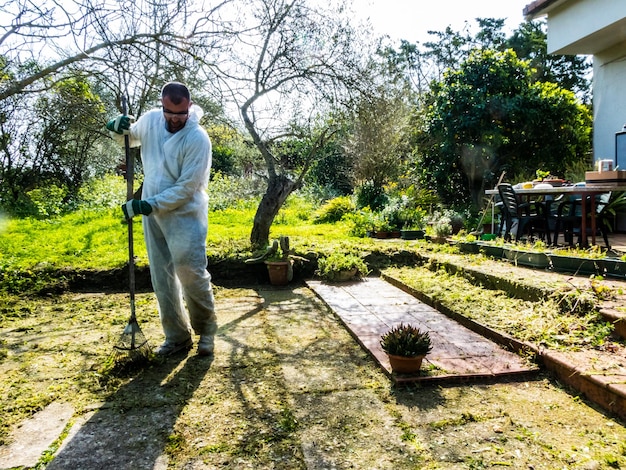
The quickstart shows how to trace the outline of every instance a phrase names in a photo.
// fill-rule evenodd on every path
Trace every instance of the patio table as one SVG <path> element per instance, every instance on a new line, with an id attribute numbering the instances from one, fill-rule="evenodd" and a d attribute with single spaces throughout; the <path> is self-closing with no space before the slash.
<path id="1" fill-rule="evenodd" d="M 596 244 L 596 207 L 595 196 L 604 193 L 611 192 L 626 191 L 626 184 L 616 184 L 588 184 L 585 186 L 573 186 L 546 187 L 527 189 L 515 189 L 515 192 L 521 196 L 531 197 L 532 196 L 542 196 L 551 195 L 555 196 L 562 195 L 576 195 L 581 196 L 581 207 L 582 211 L 581 230 L 581 234 L 586 234 L 587 224 L 587 216 L 589 210 L 591 229 L 592 246 Z M 498 189 L 485 190 L 485 195 L 498 195 Z M 586 200 L 587 196 L 591 196 L 589 207 Z M 582 236 L 583 244 L 586 244 L 586 237 Z"/>

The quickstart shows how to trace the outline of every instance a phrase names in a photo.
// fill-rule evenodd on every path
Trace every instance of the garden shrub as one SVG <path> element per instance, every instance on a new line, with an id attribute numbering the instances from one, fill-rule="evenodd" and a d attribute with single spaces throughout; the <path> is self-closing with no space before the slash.
<path id="1" fill-rule="evenodd" d="M 32 214 L 39 218 L 46 218 L 60 215 L 65 212 L 64 201 L 66 194 L 65 190 L 53 184 L 46 186 L 29 191 L 27 194 L 36 209 L 36 214 Z"/>
<path id="2" fill-rule="evenodd" d="M 218 171 L 213 173 L 207 189 L 209 200 L 209 211 L 222 210 L 228 208 L 246 206 L 252 201 L 257 201 L 265 190 L 261 186 L 261 180 L 257 180 L 253 178 L 245 178 L 225 175 Z"/>
<path id="3" fill-rule="evenodd" d="M 349 235 L 360 238 L 364 238 L 368 235 L 368 231 L 373 230 L 376 218 L 374 213 L 372 213 L 368 206 L 358 211 L 346 215 L 345 219 L 351 222 L 351 227 L 349 230 Z"/>
<path id="4" fill-rule="evenodd" d="M 101 178 L 93 178 L 84 186 L 79 191 L 79 203 L 82 208 L 94 209 L 105 208 L 114 208 L 119 206 L 126 201 L 127 182 L 122 176 L 112 175 L 107 175 Z M 140 184 L 138 180 L 134 186 L 136 191 Z"/>
<path id="5" fill-rule="evenodd" d="M 314 217 L 314 223 L 331 223 L 340 221 L 346 214 L 352 213 L 355 209 L 355 204 L 350 196 L 340 196 L 328 201 L 319 208 Z"/>
<path id="6" fill-rule="evenodd" d="M 377 185 L 372 181 L 367 181 L 355 188 L 356 203 L 358 210 L 366 207 L 370 207 L 372 211 L 379 211 L 387 204 L 388 198 L 383 187 Z"/>

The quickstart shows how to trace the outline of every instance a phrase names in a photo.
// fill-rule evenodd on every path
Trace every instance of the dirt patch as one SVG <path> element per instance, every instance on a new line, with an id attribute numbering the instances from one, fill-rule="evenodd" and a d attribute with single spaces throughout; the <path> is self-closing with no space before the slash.
<path id="1" fill-rule="evenodd" d="M 201 358 L 191 351 L 119 377 L 103 374 L 102 369 L 128 319 L 128 298 L 122 294 L 66 294 L 54 297 L 25 299 L 6 298 L 1 324 L 0 387 L 1 443 L 11 446 L 19 424 L 50 403 L 70 403 L 76 411 L 73 419 L 84 424 L 71 430 L 60 449 L 50 449 L 55 458 L 48 468 L 246 468 L 301 469 L 352 468 L 403 469 L 428 468 L 454 469 L 499 467 L 596 469 L 626 466 L 626 428 L 545 376 L 533 381 L 432 387 L 394 387 L 334 316 L 307 288 L 292 286 L 284 289 L 215 289 L 220 323 L 214 358 Z M 154 345 L 163 340 L 153 295 L 143 292 L 136 297 L 137 315 L 143 331 Z"/>

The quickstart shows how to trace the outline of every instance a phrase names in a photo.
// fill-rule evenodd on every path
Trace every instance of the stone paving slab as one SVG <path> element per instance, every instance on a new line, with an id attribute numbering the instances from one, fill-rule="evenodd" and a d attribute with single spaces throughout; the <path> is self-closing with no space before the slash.
<path id="1" fill-rule="evenodd" d="M 44 409 L 34 414 L 32 418 L 24 422 L 17 430 L 12 443 L 7 446 L 0 446 L 0 469 L 7 469 L 21 467 L 34 467 L 43 453 L 61 433 L 73 415 L 74 409 L 70 403 L 52 403 Z"/>
<path id="2" fill-rule="evenodd" d="M 388 375 L 397 383 L 417 382 L 465 381 L 471 379 L 509 378 L 535 373 L 539 369 L 512 352 L 507 350 L 498 344 L 468 329 L 442 313 L 382 279 L 374 277 L 335 285 L 314 280 L 307 281 L 307 285 L 332 309 L 355 338 L 374 358 Z M 401 323 L 409 323 L 429 332 L 434 349 L 425 357 L 420 375 L 400 375 L 392 373 L 389 361 L 379 343 L 381 335 Z"/>

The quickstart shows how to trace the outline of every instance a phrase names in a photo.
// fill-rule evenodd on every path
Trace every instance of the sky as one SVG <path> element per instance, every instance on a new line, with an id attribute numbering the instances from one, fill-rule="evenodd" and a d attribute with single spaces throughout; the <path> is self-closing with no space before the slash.
<path id="1" fill-rule="evenodd" d="M 476 28 L 475 18 L 506 18 L 506 30 L 513 30 L 524 21 L 523 8 L 533 0 L 355 0 L 354 7 L 363 18 L 369 18 L 377 34 L 387 34 L 394 40 L 405 39 L 411 42 L 422 42 L 433 39 L 427 34 L 427 30 L 442 31 L 450 25 L 454 31 L 461 31 L 467 21 L 471 27 Z"/>

